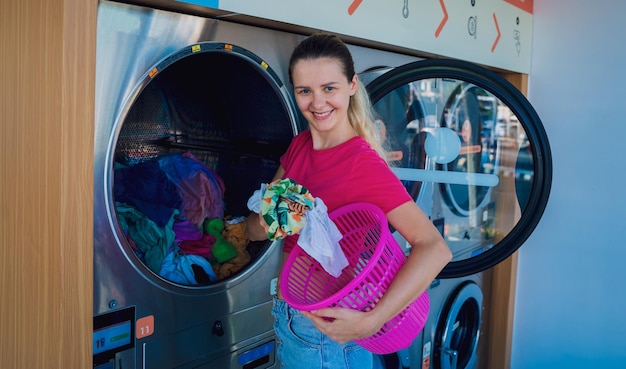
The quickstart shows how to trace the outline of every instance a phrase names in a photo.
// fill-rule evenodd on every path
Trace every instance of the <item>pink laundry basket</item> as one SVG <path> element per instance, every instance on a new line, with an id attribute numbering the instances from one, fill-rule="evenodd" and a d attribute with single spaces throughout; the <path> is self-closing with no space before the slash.
<path id="1" fill-rule="evenodd" d="M 381 298 L 406 260 L 404 253 L 389 230 L 385 214 L 377 207 L 369 203 L 360 202 L 346 205 L 329 213 L 330 218 L 334 221 L 343 236 L 340 244 L 349 263 L 338 278 L 333 277 L 324 270 L 318 262 L 296 245 L 287 258 L 280 277 L 280 289 L 283 297 L 287 303 L 296 309 L 306 311 L 335 306 L 346 307 L 366 311 L 371 310 Z M 424 292 L 420 297 L 384 325 L 376 334 L 355 342 L 371 352 L 377 354 L 391 353 L 408 347 L 422 330 L 428 315 L 430 304 L 428 293 Z"/>

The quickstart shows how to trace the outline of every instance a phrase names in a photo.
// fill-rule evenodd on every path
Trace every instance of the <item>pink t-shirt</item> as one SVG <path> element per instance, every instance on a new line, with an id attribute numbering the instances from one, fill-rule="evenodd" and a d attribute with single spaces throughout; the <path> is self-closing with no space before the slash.
<path id="1" fill-rule="evenodd" d="M 364 201 L 376 205 L 386 213 L 412 199 L 398 178 L 390 169 L 387 164 L 369 145 L 362 137 L 357 136 L 338 146 L 324 150 L 314 150 L 310 130 L 305 130 L 295 137 L 284 155 L 280 159 L 282 167 L 285 169 L 284 178 L 290 178 L 307 188 L 313 196 L 321 198 L 328 208 L 329 212 L 337 208 L 350 203 Z M 297 236 L 291 236 L 284 241 L 284 252 L 290 252 L 297 240 Z"/>

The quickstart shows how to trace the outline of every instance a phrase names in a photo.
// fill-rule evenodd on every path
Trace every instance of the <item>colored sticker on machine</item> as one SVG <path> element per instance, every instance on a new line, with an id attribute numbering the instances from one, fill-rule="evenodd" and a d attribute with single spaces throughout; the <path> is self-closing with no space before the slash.
<path id="1" fill-rule="evenodd" d="M 422 369 L 430 369 L 431 355 L 431 342 L 427 342 L 423 345 L 422 356 Z"/>
<path id="2" fill-rule="evenodd" d="M 141 318 L 136 321 L 136 338 L 139 339 L 144 338 L 153 334 L 154 332 L 154 315 L 150 315 L 145 317 Z"/>

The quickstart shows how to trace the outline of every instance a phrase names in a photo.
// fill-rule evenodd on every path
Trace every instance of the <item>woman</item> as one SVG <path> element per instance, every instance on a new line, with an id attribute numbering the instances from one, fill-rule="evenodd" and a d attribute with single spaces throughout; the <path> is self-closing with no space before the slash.
<path id="1" fill-rule="evenodd" d="M 365 201 L 375 204 L 385 212 L 389 222 L 412 246 L 411 253 L 386 293 L 371 311 L 365 312 L 344 308 L 326 308 L 309 312 L 300 312 L 286 305 L 278 290 L 273 309 L 276 333 L 279 342 L 278 357 L 284 368 L 372 368 L 373 355 L 351 341 L 372 335 L 425 291 L 440 271 L 450 260 L 451 254 L 444 240 L 425 214 L 419 208 L 388 166 L 378 133 L 373 122 L 373 116 L 369 99 L 354 70 L 353 59 L 346 45 L 335 35 L 320 33 L 307 38 L 296 47 L 290 59 L 289 74 L 298 108 L 309 123 L 309 128 L 295 137 L 284 155 L 274 179 L 289 178 L 308 189 L 313 196 L 321 198 L 330 211 L 352 202 Z M 247 222 L 249 236 L 253 240 L 267 239 L 267 225 L 258 214 L 252 212 Z M 297 241 L 297 236 L 286 237 L 283 248 L 285 258 Z"/>

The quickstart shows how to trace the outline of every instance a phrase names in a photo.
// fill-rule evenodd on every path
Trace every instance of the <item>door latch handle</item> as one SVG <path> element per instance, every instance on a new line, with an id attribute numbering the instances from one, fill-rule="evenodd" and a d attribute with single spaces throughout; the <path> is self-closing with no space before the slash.
<path id="1" fill-rule="evenodd" d="M 442 348 L 441 350 L 442 354 L 449 358 L 450 368 L 451 369 L 456 369 L 457 367 L 458 356 L 458 352 L 459 351 L 448 348 Z"/>

